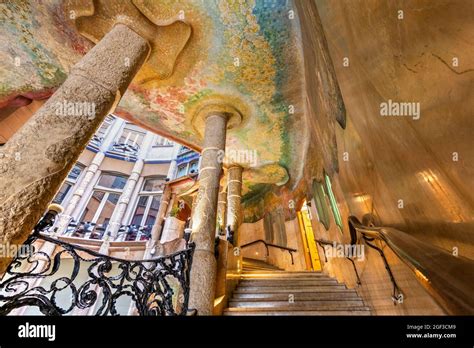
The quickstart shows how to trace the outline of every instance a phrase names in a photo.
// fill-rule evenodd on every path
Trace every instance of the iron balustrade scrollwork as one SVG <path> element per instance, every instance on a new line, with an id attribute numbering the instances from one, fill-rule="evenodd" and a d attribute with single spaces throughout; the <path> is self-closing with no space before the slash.
<path id="1" fill-rule="evenodd" d="M 127 260 L 109 256 L 41 234 L 38 229 L 26 240 L 25 245 L 32 245 L 37 241 L 54 244 L 59 249 L 53 257 L 40 250 L 27 255 L 18 255 L 9 266 L 0 283 L 0 315 L 7 315 L 23 307 L 35 307 L 44 315 L 88 314 L 99 315 L 114 315 L 127 314 L 129 308 L 135 307 L 137 315 L 189 315 L 188 307 L 190 276 L 194 244 L 190 243 L 184 250 L 160 258 L 145 260 Z M 72 259 L 73 266 L 63 264 L 66 259 Z M 124 314 L 124 303 L 128 310 Z"/>

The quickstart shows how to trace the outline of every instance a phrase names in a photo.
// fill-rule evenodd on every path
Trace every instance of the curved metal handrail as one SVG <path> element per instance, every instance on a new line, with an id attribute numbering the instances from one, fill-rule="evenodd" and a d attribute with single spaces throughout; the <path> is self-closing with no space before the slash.
<path id="1" fill-rule="evenodd" d="M 327 261 L 326 250 L 324 246 L 332 246 L 330 247 L 339 246 L 344 246 L 344 244 L 333 241 L 330 241 L 322 239 L 315 239 L 316 242 L 322 247 L 326 263 Z M 357 280 L 357 284 L 360 285 L 362 284 L 358 271 L 353 259 L 348 255 L 345 254 L 345 258 L 350 261 L 353 267 Z M 354 245 L 357 243 L 352 243 L 350 244 Z M 342 249 L 345 251 L 345 248 Z"/>
<path id="2" fill-rule="evenodd" d="M 240 246 L 241 249 L 249 246 L 255 244 L 259 243 L 263 243 L 265 245 L 266 251 L 266 255 L 268 258 L 269 254 L 269 248 L 267 247 L 273 247 L 288 251 L 291 257 L 292 265 L 294 264 L 293 252 L 297 252 L 297 250 L 292 248 L 287 247 L 274 244 L 266 242 L 265 240 L 259 239 L 257 240 L 256 240 Z"/>
<path id="3" fill-rule="evenodd" d="M 433 297 L 449 314 L 468 315 L 474 314 L 474 260 L 460 256 L 456 256 L 438 247 L 426 243 L 419 239 L 399 230 L 389 227 L 371 227 L 362 225 L 356 217 L 349 216 L 349 226 L 352 238 L 354 233 L 360 233 L 366 240 L 378 239 L 383 241 L 415 274 L 418 280 Z"/>

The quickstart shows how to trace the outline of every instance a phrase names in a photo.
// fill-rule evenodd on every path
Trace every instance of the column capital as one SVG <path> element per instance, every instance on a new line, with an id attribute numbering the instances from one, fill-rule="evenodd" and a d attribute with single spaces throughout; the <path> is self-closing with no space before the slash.
<path id="1" fill-rule="evenodd" d="M 249 113 L 248 106 L 240 101 L 234 100 L 235 98 L 223 96 L 210 96 L 189 111 L 191 117 L 190 122 L 196 133 L 202 138 L 204 137 L 205 122 L 211 117 L 220 116 L 226 118 L 226 129 L 234 129 L 242 126 L 248 118 Z"/>

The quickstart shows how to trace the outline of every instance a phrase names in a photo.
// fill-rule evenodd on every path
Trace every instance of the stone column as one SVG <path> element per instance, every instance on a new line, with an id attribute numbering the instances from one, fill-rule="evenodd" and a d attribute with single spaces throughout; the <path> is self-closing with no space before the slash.
<path id="1" fill-rule="evenodd" d="M 1 149 L 0 162 L 0 241 L 20 244 L 24 241 L 44 212 L 47 205 L 53 198 L 63 181 L 92 136 L 103 120 L 116 106 L 125 92 L 129 84 L 147 57 L 150 50 L 148 42 L 135 32 L 124 25 L 118 24 L 75 65 L 64 83 L 36 113 Z M 9 260 L 0 259 L 0 273 L 4 269 Z"/>
<path id="2" fill-rule="evenodd" d="M 196 309 L 198 315 L 211 315 L 213 311 L 216 275 L 216 261 L 214 253 L 217 205 L 222 164 L 219 157 L 225 149 L 227 115 L 223 113 L 209 113 L 205 120 L 205 126 L 204 139 L 199 177 L 199 188 L 195 208 L 192 214 L 192 228 L 191 241 L 196 244 L 191 271 L 189 309 Z"/>
<path id="3" fill-rule="evenodd" d="M 226 220 L 227 210 L 226 212 L 227 204 L 227 187 L 222 187 L 218 197 L 217 219 L 216 236 L 219 236 L 225 239 Z"/>
<path id="4" fill-rule="evenodd" d="M 169 177 L 169 180 L 173 180 L 174 179 L 176 170 L 177 164 L 176 158 L 175 158 L 171 160 L 170 165 L 167 176 L 168 179 Z"/>
<path id="5" fill-rule="evenodd" d="M 87 168 L 85 173 L 77 188 L 74 192 L 66 207 L 65 208 L 64 212 L 60 215 L 57 227 L 58 227 L 58 234 L 62 234 L 66 231 L 69 224 L 72 219 L 72 215 L 77 206 L 79 202 L 83 196 L 86 189 L 90 184 L 102 162 L 105 157 L 104 152 L 98 152 L 95 156 L 91 163 Z"/>
<path id="6" fill-rule="evenodd" d="M 228 183 L 227 206 L 227 225 L 230 226 L 231 231 L 234 233 L 233 244 L 235 246 L 239 246 L 239 242 L 238 229 L 241 222 L 241 205 L 242 183 L 242 177 L 243 167 L 236 165 L 231 165 L 228 170 Z"/>
<path id="7" fill-rule="evenodd" d="M 191 212 L 191 214 L 189 224 L 188 226 L 192 227 L 193 221 L 193 214 L 195 210 L 196 206 L 197 198 L 198 194 L 199 193 L 195 192 L 192 197 Z"/>
<path id="8" fill-rule="evenodd" d="M 163 193 L 160 204 L 159 210 L 157 214 L 157 218 L 152 228 L 150 240 L 147 243 L 143 259 L 147 259 L 153 257 L 152 252 L 159 240 L 161 231 L 161 227 L 170 203 L 172 191 L 170 185 L 166 183 Z"/>
<path id="9" fill-rule="evenodd" d="M 108 226 L 106 235 L 110 235 L 111 240 L 116 240 L 124 216 L 129 202 L 137 182 L 140 177 L 144 164 L 144 160 L 139 159 L 135 164 L 129 177 L 125 185 L 123 192 L 120 197 L 119 201 L 111 217 L 110 223 Z"/>

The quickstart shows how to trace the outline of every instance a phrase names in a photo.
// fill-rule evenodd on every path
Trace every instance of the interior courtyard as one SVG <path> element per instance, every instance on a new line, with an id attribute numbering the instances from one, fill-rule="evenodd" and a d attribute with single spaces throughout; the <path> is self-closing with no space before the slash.
<path id="1" fill-rule="evenodd" d="M 0 2 L 0 240 L 0 315 L 86 315 L 283 316 L 474 315 L 474 4 L 466 0 L 331 1 L 327 0 L 64 0 L 30 1 L 6 0 Z M 24 245 L 26 252 L 13 254 L 7 252 Z"/>

